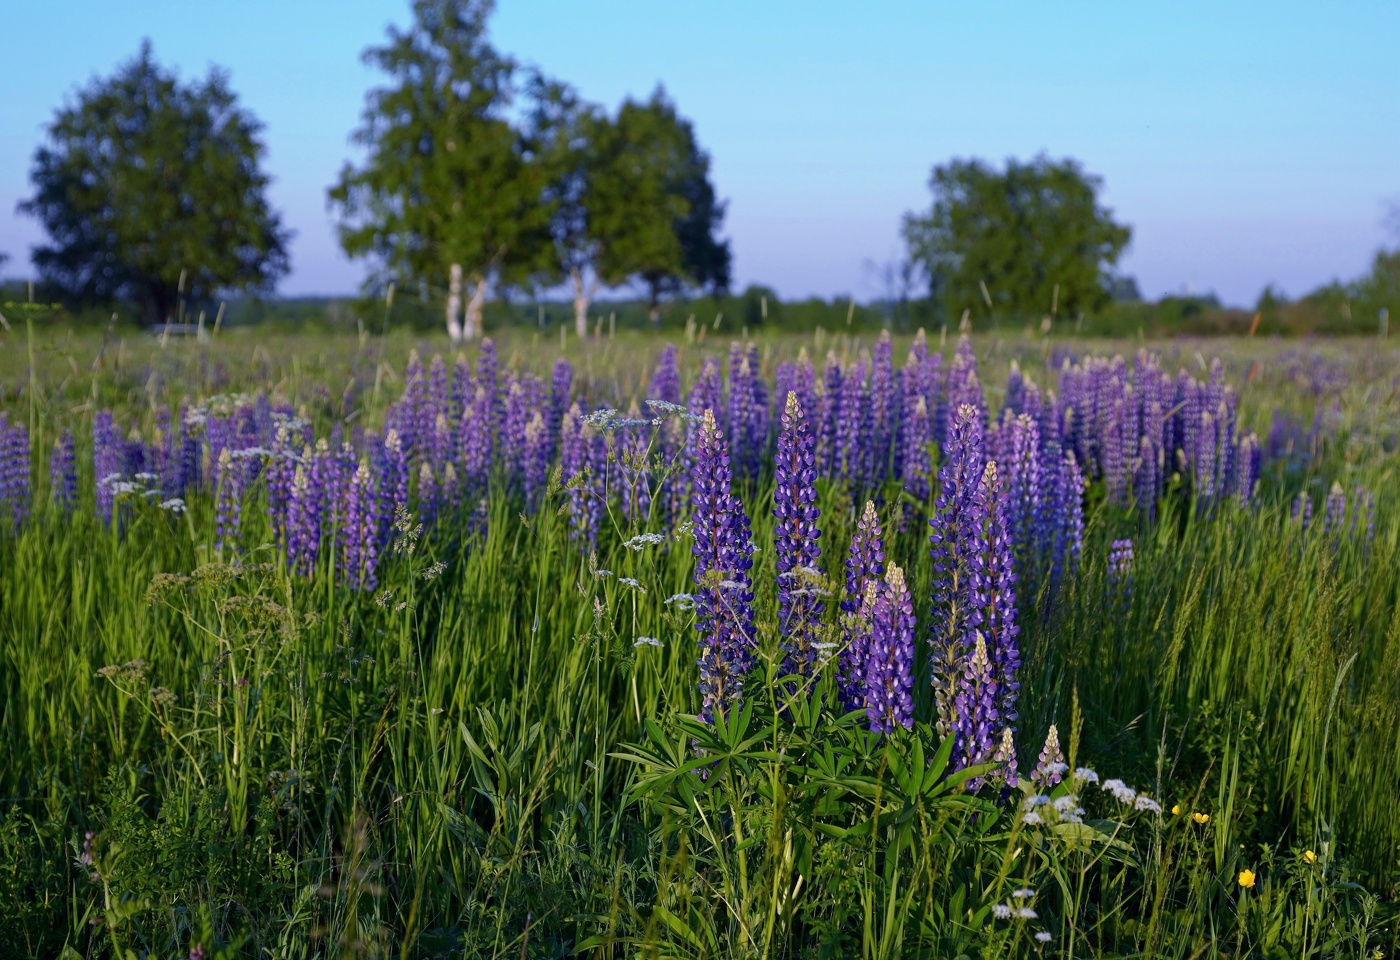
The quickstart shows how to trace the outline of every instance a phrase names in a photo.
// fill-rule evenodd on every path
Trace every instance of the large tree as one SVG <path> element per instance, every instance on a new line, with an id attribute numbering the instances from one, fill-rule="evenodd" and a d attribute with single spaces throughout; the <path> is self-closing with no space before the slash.
<path id="1" fill-rule="evenodd" d="M 550 172 L 547 194 L 551 209 L 556 279 L 567 279 L 572 289 L 576 329 L 585 332 L 588 307 L 599 285 L 618 286 L 637 280 L 646 286 L 652 322 L 659 320 L 662 297 L 689 287 L 726 291 L 730 280 L 730 252 L 727 242 L 716 236 L 725 212 L 709 180 L 709 158 L 696 142 L 693 128 L 660 88 L 644 103 L 626 99 L 614 117 L 582 101 L 566 86 L 537 79 L 532 98 L 535 105 L 532 125 L 542 161 Z"/>
<path id="2" fill-rule="evenodd" d="M 934 169 L 930 181 L 934 204 L 926 214 L 906 214 L 902 228 L 910 259 L 926 272 L 932 298 L 954 315 L 990 300 L 995 311 L 1032 317 L 1058 310 L 1070 312 L 1095 309 L 1107 301 L 1112 277 L 1108 271 L 1130 241 L 1130 228 L 1115 222 L 1110 211 L 1097 202 L 1102 179 L 1084 172 L 1074 159 L 1053 161 L 1042 155 L 1025 164 L 1011 159 L 1001 171 L 979 160 L 956 160 Z"/>
<path id="3" fill-rule="evenodd" d="M 447 288 L 446 323 L 452 339 L 470 339 L 480 333 L 482 309 L 490 284 L 522 284 L 547 271 L 551 206 L 545 200 L 545 170 L 533 153 L 531 140 L 511 123 L 508 112 L 517 93 L 515 62 L 493 49 L 486 36 L 491 0 L 414 0 L 412 25 L 406 30 L 390 29 L 387 45 L 367 50 L 364 59 L 389 74 L 391 85 L 370 92 L 355 141 L 367 149 L 363 166 L 346 165 L 329 199 L 341 212 L 340 238 L 348 255 L 375 257 L 385 276 Z M 458 322 L 463 282 L 470 288 L 464 322 Z"/>
<path id="4" fill-rule="evenodd" d="M 18 209 L 41 220 L 52 243 L 34 248 L 32 258 L 42 278 L 82 300 L 134 300 L 149 323 L 169 319 L 182 293 L 196 301 L 222 290 L 267 290 L 289 269 L 286 247 L 289 236 L 265 199 L 269 179 L 259 168 L 265 149 L 259 138 L 261 125 L 238 105 L 225 74 L 215 68 L 203 82 L 184 84 L 156 63 L 148 41 L 137 56 L 108 79 L 95 79 L 55 116 L 46 143 L 35 152 L 30 176 L 37 192 Z"/>

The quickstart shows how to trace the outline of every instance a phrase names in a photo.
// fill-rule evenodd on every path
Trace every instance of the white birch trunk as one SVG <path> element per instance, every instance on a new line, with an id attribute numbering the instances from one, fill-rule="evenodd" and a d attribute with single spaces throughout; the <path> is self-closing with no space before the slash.
<path id="1" fill-rule="evenodd" d="M 449 277 L 449 287 L 446 308 L 446 321 L 447 331 L 452 342 L 457 343 L 463 339 L 463 330 L 459 318 L 461 311 L 461 300 L 462 270 L 460 265 L 455 263 L 450 266 Z"/>
<path id="2" fill-rule="evenodd" d="M 592 297 L 596 290 L 596 283 L 586 288 L 581 269 L 571 267 L 570 276 L 574 290 L 573 301 L 576 334 L 581 338 L 586 337 L 588 324 L 587 316 Z"/>
<path id="3" fill-rule="evenodd" d="M 463 339 L 468 341 L 476 339 L 482 333 L 482 317 L 484 304 L 487 292 L 487 281 L 483 278 L 474 284 L 466 309 L 462 335 Z"/>

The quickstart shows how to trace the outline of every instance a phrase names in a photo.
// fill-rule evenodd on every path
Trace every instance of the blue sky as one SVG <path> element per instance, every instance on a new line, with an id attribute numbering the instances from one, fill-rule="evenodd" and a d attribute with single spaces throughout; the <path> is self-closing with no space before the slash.
<path id="1" fill-rule="evenodd" d="M 492 21 L 497 47 L 574 84 L 586 98 L 611 106 L 664 84 L 712 154 L 716 188 L 728 201 L 736 284 L 767 282 L 785 297 L 882 294 L 876 266 L 897 257 L 901 213 L 926 204 L 929 168 L 952 157 L 1074 156 L 1105 180 L 1104 200 L 1135 232 L 1123 265 L 1148 293 L 1215 290 L 1228 302 L 1250 304 L 1271 281 L 1291 295 L 1363 272 L 1377 246 L 1400 241 L 1384 224 L 1385 202 L 1400 199 L 1400 3 L 1197 3 L 803 3 L 504 0 Z M 41 239 L 36 223 L 13 212 L 27 193 L 30 158 L 55 107 L 90 77 L 109 72 L 151 37 L 157 57 L 189 79 L 216 64 L 228 69 L 243 103 L 264 121 L 274 203 L 297 234 L 284 294 L 341 293 L 357 287 L 364 269 L 338 253 L 324 192 L 351 151 L 348 140 L 376 74 L 360 64 L 360 50 L 381 40 L 386 24 L 408 20 L 406 2 L 223 0 L 192 2 L 48 0 L 8 6 L 0 87 L 0 249 L 13 255 L 7 274 L 25 273 L 27 247 Z"/>

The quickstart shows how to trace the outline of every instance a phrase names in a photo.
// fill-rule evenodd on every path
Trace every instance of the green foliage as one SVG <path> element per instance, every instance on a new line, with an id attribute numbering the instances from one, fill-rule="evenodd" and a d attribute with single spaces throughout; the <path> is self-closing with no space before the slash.
<path id="1" fill-rule="evenodd" d="M 267 176 L 258 168 L 264 154 L 257 121 L 239 106 L 224 74 L 215 69 L 204 82 L 184 85 L 156 63 L 148 40 L 137 57 L 109 78 L 95 80 L 58 114 L 48 131 L 49 142 L 36 151 L 30 176 L 37 191 L 19 210 L 39 218 L 52 242 L 34 249 L 33 258 L 42 278 L 78 299 L 105 302 L 121 298 L 137 303 L 147 323 L 171 319 L 182 294 L 197 303 L 225 290 L 254 291 L 269 289 L 288 269 L 286 246 L 289 236 L 266 203 Z"/>
<path id="2" fill-rule="evenodd" d="M 973 309 L 1033 318 L 1061 311 L 1069 315 L 1096 310 L 1106 302 L 1111 279 L 1107 273 L 1129 242 L 1130 229 L 1113 221 L 1111 212 L 1097 203 L 1101 179 L 1085 173 L 1073 159 L 1055 162 L 1042 155 L 1025 164 L 1011 158 L 1002 172 L 979 160 L 957 160 L 934 168 L 929 184 L 935 200 L 928 214 L 905 214 L 903 233 L 910 257 L 928 276 L 932 296 L 952 317 Z"/>
<path id="3" fill-rule="evenodd" d="M 368 151 L 363 166 L 345 165 L 329 199 L 341 211 L 340 242 L 351 257 L 372 256 L 383 271 L 381 278 L 444 286 L 450 264 L 461 264 L 473 284 L 484 284 L 498 277 L 505 283 L 525 283 L 545 268 L 551 206 L 544 202 L 544 169 L 531 158 L 530 145 L 507 116 L 516 94 L 515 61 L 497 52 L 485 38 L 491 0 L 414 0 L 412 26 L 405 31 L 390 27 L 387 45 L 367 50 L 363 58 L 389 75 L 392 85 L 371 92 L 355 140 Z"/>

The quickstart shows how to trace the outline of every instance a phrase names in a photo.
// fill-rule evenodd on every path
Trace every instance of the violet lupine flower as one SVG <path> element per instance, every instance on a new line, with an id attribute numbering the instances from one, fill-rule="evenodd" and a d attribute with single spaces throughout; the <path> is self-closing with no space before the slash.
<path id="1" fill-rule="evenodd" d="M 289 527 L 288 507 L 295 468 L 295 456 L 290 447 L 291 434 L 286 424 L 277 427 L 266 473 L 267 511 L 273 527 L 275 538 L 285 546 Z"/>
<path id="2" fill-rule="evenodd" d="M 464 409 L 457 433 L 458 453 L 457 458 L 462 468 L 462 476 L 472 496 L 477 496 L 484 487 L 490 465 L 491 448 L 490 421 L 490 399 L 483 387 L 476 386 Z"/>
<path id="3" fill-rule="evenodd" d="M 846 582 L 846 597 L 840 602 L 843 624 L 843 644 L 838 660 L 838 692 L 847 709 L 854 710 L 865 705 L 865 683 L 869 644 L 869 611 L 866 607 L 866 593 L 880 582 L 884 574 L 885 555 L 879 518 L 873 502 L 867 501 L 853 536 L 845 564 Z"/>
<path id="4" fill-rule="evenodd" d="M 838 458 L 835 467 L 836 475 L 854 488 L 862 488 L 866 482 L 867 455 L 869 424 L 868 386 L 865 381 L 866 365 L 859 361 L 844 373 L 841 391 L 838 430 Z"/>
<path id="5" fill-rule="evenodd" d="M 680 377 L 677 362 L 677 347 L 668 343 L 661 351 L 656 368 L 652 376 L 647 393 L 648 398 L 679 406 L 682 397 Z"/>
<path id="6" fill-rule="evenodd" d="M 1161 411 L 1154 401 L 1147 416 L 1150 424 L 1155 424 L 1156 428 L 1150 427 L 1139 437 L 1137 456 L 1134 463 L 1133 478 L 1134 499 L 1138 508 L 1147 518 L 1149 522 L 1155 519 L 1158 499 L 1161 493 L 1165 463 L 1164 453 L 1161 444 Z"/>
<path id="7" fill-rule="evenodd" d="M 1039 427 L 1028 414 L 1012 415 L 1008 412 L 1003 415 L 1003 422 L 998 432 L 1005 478 L 1007 518 L 1010 538 L 1022 571 L 1034 570 L 1047 548 L 1042 539 L 1042 519 L 1045 513 L 1041 501 L 1048 491 L 1046 482 L 1041 472 Z"/>
<path id="8" fill-rule="evenodd" d="M 451 396 L 447 371 L 445 362 L 441 354 L 434 354 L 429 370 L 427 380 L 425 424 L 434 424 L 439 416 L 447 414 L 450 409 Z"/>
<path id="9" fill-rule="evenodd" d="M 871 629 L 865 679 L 865 700 L 871 731 L 879 733 L 892 732 L 896 726 L 911 728 L 913 724 L 913 669 L 915 620 L 911 597 L 901 568 L 891 562 L 874 601 L 871 617 Z"/>
<path id="10" fill-rule="evenodd" d="M 747 353 L 736 340 L 730 347 L 728 398 L 728 433 L 734 470 L 741 476 L 751 477 L 756 476 L 759 458 L 758 439 L 758 413 L 755 402 L 755 376 Z"/>
<path id="11" fill-rule="evenodd" d="M 347 584 L 356 590 L 373 590 L 377 585 L 376 569 L 379 555 L 379 531 L 380 523 L 376 506 L 377 497 L 368 462 L 362 459 L 351 475 L 345 491 L 345 502 L 342 509 L 341 541 L 342 545 L 341 574 Z"/>
<path id="12" fill-rule="evenodd" d="M 706 410 L 721 411 L 725 410 L 723 384 L 717 359 L 712 356 L 706 356 L 702 362 L 700 373 L 692 385 L 687 398 L 687 406 L 692 415 Z M 687 435 L 684 461 L 686 467 L 685 472 L 687 476 L 693 472 L 700 431 L 700 424 L 698 420 L 690 420 L 687 425 Z"/>
<path id="13" fill-rule="evenodd" d="M 398 433 L 406 454 L 411 457 L 419 453 L 423 442 L 430 433 L 432 420 L 428 399 L 428 387 L 422 362 L 416 349 L 412 349 L 406 364 L 404 392 L 397 404 L 392 406 L 386 426 L 386 434 L 390 429 Z"/>
<path id="14" fill-rule="evenodd" d="M 1047 790 L 1061 782 L 1064 774 L 1068 769 L 1061 749 L 1057 727 L 1053 723 L 1050 728 L 1042 750 L 1039 755 L 1038 762 L 1029 779 L 1042 790 Z"/>
<path id="15" fill-rule="evenodd" d="M 399 513 L 407 508 L 409 489 L 409 475 L 408 462 L 398 434 L 391 428 L 384 439 L 382 450 L 382 463 L 379 470 L 378 499 L 378 512 L 381 553 L 383 546 L 387 544 L 392 534 L 392 525 Z"/>
<path id="16" fill-rule="evenodd" d="M 1323 525 L 1324 537 L 1338 536 L 1343 532 L 1346 515 L 1346 496 L 1340 482 L 1334 481 L 1324 502 Z"/>
<path id="17" fill-rule="evenodd" d="M 953 361 L 948 372 L 946 386 L 948 421 L 944 436 L 951 435 L 963 405 L 972 407 L 983 422 L 986 418 L 986 406 L 977 372 L 977 363 L 969 338 L 963 334 L 956 348 Z"/>
<path id="18" fill-rule="evenodd" d="M 8 425 L 8 416 L 0 412 L 0 503 L 9 506 L 13 527 L 17 530 L 29 513 L 31 478 L 28 431 L 23 424 Z"/>
<path id="19" fill-rule="evenodd" d="M 1133 583 L 1134 545 L 1132 539 L 1118 539 L 1111 542 L 1107 563 L 1107 578 L 1110 597 L 1116 604 L 1127 605 L 1130 601 Z"/>
<path id="20" fill-rule="evenodd" d="M 574 403 L 565 417 L 561 433 L 561 474 L 568 496 L 571 538 L 589 547 L 595 542 L 602 509 L 600 492 L 601 478 L 595 476 L 592 467 L 594 456 L 590 448 L 594 446 L 595 432 L 592 426 L 584 422 L 579 403 Z"/>
<path id="21" fill-rule="evenodd" d="M 930 494 L 930 478 L 932 471 L 930 444 L 932 439 L 931 422 L 926 400 L 923 396 L 916 396 L 913 408 L 901 422 L 902 448 L 899 460 L 900 476 L 905 490 L 921 505 L 926 505 Z"/>
<path id="22" fill-rule="evenodd" d="M 523 490 L 527 509 L 532 512 L 537 509 L 548 481 L 548 473 L 552 452 L 552 442 L 541 412 L 536 411 L 525 429 L 524 436 L 525 449 L 524 454 Z"/>
<path id="23" fill-rule="evenodd" d="M 834 353 L 829 351 L 822 381 L 819 400 L 820 418 L 818 437 L 818 471 L 820 475 L 832 477 L 837 473 L 840 454 L 840 433 L 841 403 L 844 386 L 842 366 Z"/>
<path id="24" fill-rule="evenodd" d="M 789 392 L 786 399 L 775 464 L 774 527 L 780 631 L 786 650 L 784 672 L 804 676 L 813 675 L 817 660 L 817 628 L 825 605 L 814 592 L 820 554 L 820 531 L 816 524 L 821 512 L 816 504 L 815 438 L 809 429 L 795 392 Z"/>
<path id="25" fill-rule="evenodd" d="M 533 410 L 529 403 L 525 387 L 519 380 L 512 380 L 508 388 L 498 444 L 501 453 L 507 483 L 516 482 L 523 469 L 522 457 L 524 449 L 524 431 Z"/>
<path id="26" fill-rule="evenodd" d="M 431 464 L 425 460 L 420 463 L 417 485 L 418 518 L 424 526 L 432 526 L 442 508 L 442 495 L 441 488 Z"/>
<path id="27" fill-rule="evenodd" d="M 931 641 L 932 676 L 940 737 L 950 735 L 956 711 L 954 700 L 965 669 L 965 647 L 970 615 L 968 596 L 972 552 L 975 548 L 970 535 L 975 526 L 973 514 L 976 489 L 984 470 L 982 443 L 982 422 L 978 409 L 963 403 L 953 421 L 948 440 L 947 459 L 939 474 L 939 492 L 930 522 L 930 550 L 933 563 L 931 619 L 935 629 Z"/>
<path id="28" fill-rule="evenodd" d="M 1259 481 L 1262 456 L 1260 442 L 1257 436 L 1251 432 L 1241 439 L 1237 453 L 1237 461 L 1234 482 L 1234 492 L 1241 506 L 1248 506 L 1252 500 Z"/>
<path id="29" fill-rule="evenodd" d="M 487 418 L 487 437 L 494 440 L 502 418 L 501 393 L 498 380 L 498 364 L 496 348 L 492 338 L 484 338 L 480 346 L 477 363 L 476 383 L 477 389 L 484 392 L 486 400 L 485 411 Z"/>
<path id="30" fill-rule="evenodd" d="M 750 574 L 753 550 L 748 519 L 740 502 L 731 492 L 731 473 L 727 446 L 711 409 L 706 409 L 701 419 L 691 480 L 695 567 L 694 580 L 698 590 L 695 598 L 696 628 L 699 636 L 702 718 L 708 720 L 739 700 L 744 677 L 750 669 L 755 642 Z"/>
<path id="31" fill-rule="evenodd" d="M 1083 500 L 1086 483 L 1073 453 L 1065 450 L 1050 471 L 1053 485 L 1047 503 L 1049 511 L 1046 521 L 1051 544 L 1049 562 L 1048 584 L 1053 592 L 1067 573 L 1074 569 L 1082 552 L 1084 523 Z M 1056 448 L 1052 446 L 1048 451 L 1052 453 Z"/>
<path id="32" fill-rule="evenodd" d="M 314 570 L 319 552 L 321 524 L 321 504 L 318 496 L 311 486 L 315 469 L 311 450 L 306 448 L 301 462 L 296 465 L 289 494 L 288 509 L 288 529 L 286 543 L 287 562 L 292 571 L 303 576 L 310 576 Z"/>
<path id="33" fill-rule="evenodd" d="M 568 360 L 562 357 L 555 360 L 551 376 L 548 418 L 546 424 L 551 443 L 551 453 L 558 442 L 564 417 L 570 407 L 573 378 L 573 370 Z"/>
<path id="34" fill-rule="evenodd" d="M 466 357 L 463 353 L 459 352 L 456 356 L 454 361 L 450 391 L 450 407 L 447 411 L 449 422 L 454 424 L 460 420 L 462 413 L 474 391 L 471 381 L 471 369 Z"/>
<path id="35" fill-rule="evenodd" d="M 1311 500 L 1306 492 L 1301 492 L 1295 497 L 1291 512 L 1291 518 L 1300 524 L 1301 531 L 1305 533 L 1310 525 L 1313 510 Z"/>
<path id="36" fill-rule="evenodd" d="M 648 461 L 650 438 L 640 426 L 630 425 L 614 431 L 618 464 L 617 475 L 620 483 L 623 514 L 629 520 L 645 521 L 651 509 L 651 497 L 650 474 Z M 635 400 L 629 406 L 627 419 L 635 422 L 642 420 L 639 406 Z"/>
<path id="37" fill-rule="evenodd" d="M 93 444 L 94 478 L 96 486 L 96 507 L 98 516 L 106 525 L 111 522 L 115 497 L 112 485 L 122 474 L 122 439 L 114 424 L 111 412 L 103 409 L 95 414 L 93 420 Z"/>
<path id="38" fill-rule="evenodd" d="M 1013 789 L 1017 787 L 1019 781 L 1018 774 L 1018 768 L 1013 729 L 1009 726 L 1003 728 L 1001 739 L 992 761 L 998 767 L 992 779 L 1001 781 L 1008 787 Z"/>
<path id="39" fill-rule="evenodd" d="M 1016 677 L 1020 664 L 1016 610 L 1014 555 L 1007 524 L 1005 492 L 995 463 L 988 462 L 976 489 L 968 517 L 968 541 L 970 545 L 967 582 L 968 628 L 985 639 L 992 665 L 997 697 L 995 704 L 998 719 L 1007 724 L 1017 719 L 1016 706 L 1020 685 Z"/>
<path id="40" fill-rule="evenodd" d="M 215 552 L 222 552 L 226 547 L 232 550 L 235 546 L 241 521 L 242 486 L 244 475 L 241 465 L 235 465 L 231 452 L 226 446 L 220 453 L 215 470 L 216 497 L 215 524 L 216 533 Z"/>
<path id="41" fill-rule="evenodd" d="M 882 483 L 890 476 L 892 444 L 898 432 L 899 409 L 895 377 L 892 360 L 892 346 L 889 330 L 882 330 L 873 352 L 870 382 L 870 443 L 868 449 L 870 468 L 868 475 L 871 482 L 877 485 Z"/>
<path id="42" fill-rule="evenodd" d="M 53 501 L 65 514 L 71 511 L 76 502 L 78 481 L 77 474 L 75 441 L 71 432 L 65 431 L 54 447 L 51 458 L 51 494 Z"/>
<path id="43" fill-rule="evenodd" d="M 974 631 L 971 656 L 965 660 L 954 698 L 954 715 L 950 731 L 955 738 L 954 754 L 956 770 L 987 763 L 992 759 L 998 744 L 996 731 L 1000 726 L 996 703 L 1000 696 L 986 641 L 980 631 Z M 975 791 L 980 784 L 980 780 L 969 782 L 969 789 Z"/>

